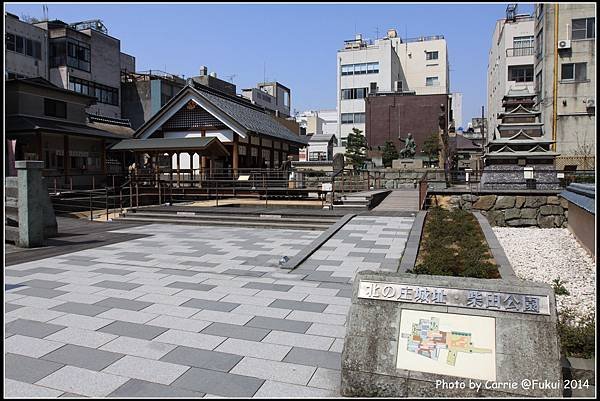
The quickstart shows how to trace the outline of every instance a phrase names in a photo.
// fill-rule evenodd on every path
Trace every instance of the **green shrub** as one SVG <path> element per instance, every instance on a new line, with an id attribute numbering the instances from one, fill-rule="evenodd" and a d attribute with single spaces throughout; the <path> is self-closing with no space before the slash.
<path id="1" fill-rule="evenodd" d="M 570 295 L 569 291 L 565 288 L 559 277 L 559 278 L 554 279 L 552 284 L 554 291 L 556 295 Z"/>
<path id="2" fill-rule="evenodd" d="M 590 358 L 594 357 L 595 351 L 595 319 L 593 313 L 582 316 L 578 314 L 570 308 L 566 308 L 558 314 L 558 332 L 562 349 L 562 353 L 567 356 L 585 358 Z"/>
<path id="3" fill-rule="evenodd" d="M 424 228 L 424 233 L 419 252 L 423 259 L 409 272 L 419 274 L 440 275 L 483 278 L 500 278 L 496 264 L 490 262 L 491 256 L 478 222 L 470 212 L 457 209 L 451 211 L 438 207 L 434 207 L 428 212 Z"/>

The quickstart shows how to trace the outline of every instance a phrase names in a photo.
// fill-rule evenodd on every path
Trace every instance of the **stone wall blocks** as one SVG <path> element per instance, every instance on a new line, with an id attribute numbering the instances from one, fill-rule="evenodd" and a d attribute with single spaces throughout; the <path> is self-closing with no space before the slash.
<path id="1" fill-rule="evenodd" d="M 547 204 L 552 205 L 560 205 L 560 201 L 558 197 L 559 196 L 548 196 L 547 199 Z"/>
<path id="2" fill-rule="evenodd" d="M 525 203 L 526 197 L 524 196 L 516 196 L 515 199 L 515 208 L 522 208 Z"/>
<path id="3" fill-rule="evenodd" d="M 520 209 L 516 208 L 512 208 L 504 211 L 504 216 L 505 220 L 511 220 L 516 219 L 521 217 L 521 213 Z"/>
<path id="4" fill-rule="evenodd" d="M 498 197 L 493 208 L 496 209 L 506 209 L 513 208 L 515 205 L 515 200 L 516 200 L 514 196 L 498 196 Z"/>
<path id="5" fill-rule="evenodd" d="M 525 207 L 528 207 L 535 208 L 546 204 L 547 200 L 547 196 L 527 196 L 525 202 Z"/>
<path id="6" fill-rule="evenodd" d="M 538 215 L 537 223 L 540 228 L 554 228 L 555 226 L 555 221 L 554 216 L 546 216 L 540 215 L 539 217 Z"/>
<path id="7" fill-rule="evenodd" d="M 535 219 L 537 215 L 538 211 L 538 209 L 532 208 L 522 208 L 524 209 L 520 209 L 520 217 L 526 219 Z"/>
<path id="8" fill-rule="evenodd" d="M 561 206 L 551 205 L 544 205 L 539 208 L 540 214 L 545 216 L 546 215 L 563 215 L 564 211 L 564 210 Z"/>
<path id="9" fill-rule="evenodd" d="M 488 210 L 492 209 L 497 198 L 497 195 L 482 195 L 484 196 L 480 196 L 478 200 L 473 204 L 473 208 L 475 209 L 482 210 Z"/>

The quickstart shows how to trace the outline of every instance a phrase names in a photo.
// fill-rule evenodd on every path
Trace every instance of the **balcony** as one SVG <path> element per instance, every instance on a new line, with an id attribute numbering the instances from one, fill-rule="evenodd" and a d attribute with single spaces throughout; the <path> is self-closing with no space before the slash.
<path id="1" fill-rule="evenodd" d="M 519 48 L 510 48 L 506 49 L 506 56 L 509 57 L 530 56 L 534 55 L 534 47 L 523 47 Z"/>

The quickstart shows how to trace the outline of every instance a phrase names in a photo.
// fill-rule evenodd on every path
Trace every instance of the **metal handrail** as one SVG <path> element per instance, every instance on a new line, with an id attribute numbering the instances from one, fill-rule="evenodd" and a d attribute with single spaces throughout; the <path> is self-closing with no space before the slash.
<path id="1" fill-rule="evenodd" d="M 530 47 L 519 47 L 507 48 L 506 51 L 506 56 L 509 57 L 529 56 L 534 54 L 534 47 L 532 46 Z"/>

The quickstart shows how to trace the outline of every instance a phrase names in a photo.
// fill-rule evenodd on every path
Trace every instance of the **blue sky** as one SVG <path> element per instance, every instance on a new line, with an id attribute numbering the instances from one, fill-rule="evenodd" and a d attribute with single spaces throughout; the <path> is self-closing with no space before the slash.
<path id="1" fill-rule="evenodd" d="M 120 39 L 122 52 L 136 56 L 136 70 L 158 69 L 187 77 L 197 75 L 200 66 L 205 65 L 225 80 L 234 75 L 233 81 L 239 89 L 250 87 L 263 80 L 265 67 L 267 80 L 277 80 L 292 89 L 292 107 L 297 110 L 335 108 L 336 96 L 336 52 L 342 45 L 344 40 L 353 38 L 355 32 L 374 39 L 378 29 L 380 37 L 390 28 L 396 28 L 400 35 L 411 37 L 442 34 L 446 37 L 450 61 L 451 91 L 463 92 L 463 124 L 481 114 L 481 105 L 485 105 L 487 58 L 495 22 L 504 16 L 506 3 L 474 4 L 240 4 L 106 4 L 74 3 L 64 4 L 48 3 L 49 19 L 60 19 L 68 23 L 90 19 L 101 19 L 107 27 L 110 35 Z M 42 4 L 5 4 L 5 10 L 19 16 L 23 14 L 42 19 Z M 519 13 L 529 13 L 533 8 L 533 4 L 519 4 Z"/>

